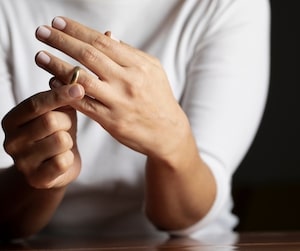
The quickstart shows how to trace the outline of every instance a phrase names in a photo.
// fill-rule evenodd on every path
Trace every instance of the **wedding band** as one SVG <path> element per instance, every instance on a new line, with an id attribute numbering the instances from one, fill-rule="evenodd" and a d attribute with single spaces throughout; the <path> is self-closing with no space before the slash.
<path id="1" fill-rule="evenodd" d="M 78 80 L 80 71 L 80 67 L 79 66 L 75 66 L 77 67 L 74 67 L 73 74 L 71 80 L 69 84 L 73 84 L 77 82 Z"/>

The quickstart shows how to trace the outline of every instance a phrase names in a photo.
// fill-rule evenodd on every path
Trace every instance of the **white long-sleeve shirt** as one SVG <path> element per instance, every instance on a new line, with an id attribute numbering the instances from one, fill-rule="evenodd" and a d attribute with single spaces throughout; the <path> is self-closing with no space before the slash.
<path id="1" fill-rule="evenodd" d="M 47 89 L 50 75 L 36 66 L 34 62 L 35 54 L 39 51 L 45 49 L 73 63 L 73 60 L 37 41 L 34 34 L 37 26 L 50 23 L 55 16 L 67 16 L 102 32 L 109 30 L 119 39 L 159 58 L 168 76 L 174 95 L 188 116 L 201 157 L 209 166 L 216 180 L 217 186 L 217 195 L 213 205 L 206 217 L 194 225 L 175 233 L 185 235 L 198 235 L 232 230 L 238 220 L 231 214 L 232 204 L 230 192 L 232 175 L 245 155 L 254 137 L 262 117 L 268 89 L 269 59 L 269 8 L 267 0 L 167 0 L 160 1 L 142 0 L 11 0 L 0 0 L 0 115 L 1 119 L 15 105 L 35 93 Z M 122 145 L 115 140 L 95 122 L 79 113 L 78 142 L 82 159 L 83 168 L 77 180 L 70 186 L 64 199 L 49 225 L 49 229 L 59 231 L 88 232 L 101 235 L 141 235 L 160 234 L 147 219 L 142 210 L 143 205 L 144 169 L 146 157 Z M 8 167 L 13 162 L 1 147 L 0 152 L 0 167 Z M 0 132 L 0 141 L 4 141 L 4 133 Z"/>

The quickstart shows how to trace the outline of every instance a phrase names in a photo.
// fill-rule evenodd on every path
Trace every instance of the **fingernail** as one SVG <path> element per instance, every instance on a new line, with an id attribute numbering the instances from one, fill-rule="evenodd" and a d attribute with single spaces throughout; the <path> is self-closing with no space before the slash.
<path id="1" fill-rule="evenodd" d="M 51 34 L 51 29 L 50 31 L 47 27 L 43 26 L 42 26 L 38 27 L 38 28 L 36 33 L 38 37 L 44 39 L 48 38 Z"/>
<path id="2" fill-rule="evenodd" d="M 51 58 L 44 52 L 39 52 L 36 58 L 36 61 L 41 64 L 46 65 L 50 63 Z"/>
<path id="3" fill-rule="evenodd" d="M 80 88 L 80 86 L 76 84 L 74 84 L 74 86 L 73 84 L 69 90 L 69 93 L 70 97 L 74 98 L 78 98 L 83 96 L 84 94 L 82 90 L 82 88 Z"/>
<path id="4" fill-rule="evenodd" d="M 66 27 L 66 23 L 65 20 L 60 17 L 55 17 L 52 22 L 52 26 L 57 29 L 62 30 Z"/>

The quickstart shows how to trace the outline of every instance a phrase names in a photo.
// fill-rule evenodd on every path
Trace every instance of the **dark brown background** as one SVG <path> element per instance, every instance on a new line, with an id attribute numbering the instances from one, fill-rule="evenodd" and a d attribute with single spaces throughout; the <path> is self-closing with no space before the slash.
<path id="1" fill-rule="evenodd" d="M 299 8 L 300 2 L 296 0 L 270 0 L 272 17 L 271 40 L 271 72 L 269 96 L 263 120 L 257 135 L 249 152 L 234 176 L 233 183 L 233 193 L 236 205 L 233 211 L 240 216 L 241 220 L 238 230 L 300 230 L 300 113 L 300 83 L 299 79 L 300 71 L 300 42 L 299 38 L 300 30 L 300 15 Z"/>

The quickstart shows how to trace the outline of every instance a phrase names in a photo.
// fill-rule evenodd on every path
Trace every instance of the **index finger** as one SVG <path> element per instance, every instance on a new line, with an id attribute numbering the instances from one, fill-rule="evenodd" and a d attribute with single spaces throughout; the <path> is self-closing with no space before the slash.
<path id="1" fill-rule="evenodd" d="M 64 86 L 50 90 L 38 93 L 26 99 L 20 103 L 6 114 L 2 121 L 2 126 L 8 130 L 18 127 L 40 116 L 45 113 L 67 105 L 71 103 L 84 97 L 84 90 L 82 86 L 77 84 L 70 86 Z M 76 98 L 74 95 L 76 92 Z"/>

